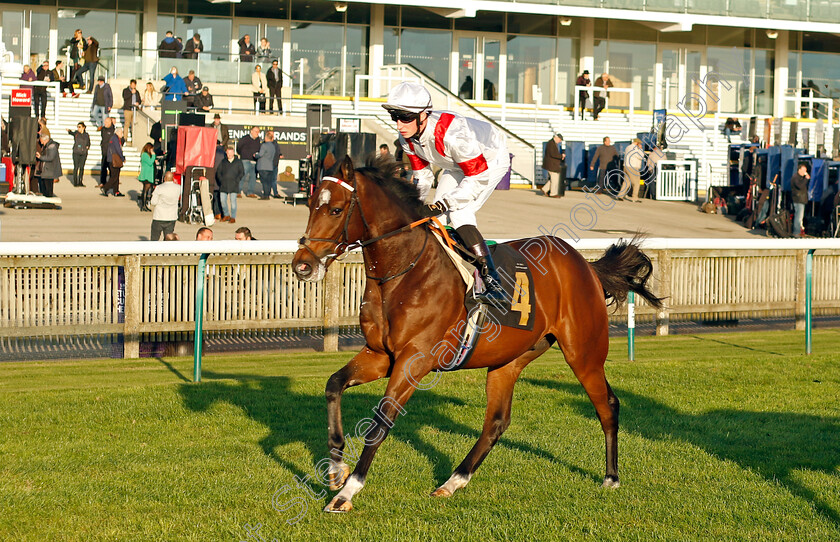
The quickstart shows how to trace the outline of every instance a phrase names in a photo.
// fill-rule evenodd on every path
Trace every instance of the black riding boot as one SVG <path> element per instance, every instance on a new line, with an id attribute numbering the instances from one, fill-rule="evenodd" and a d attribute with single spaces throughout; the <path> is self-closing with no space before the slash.
<path id="1" fill-rule="evenodd" d="M 472 253 L 476 256 L 476 265 L 484 284 L 484 292 L 476 294 L 476 299 L 483 304 L 492 304 L 500 306 L 504 306 L 507 300 L 502 283 L 489 250 L 481 234 L 474 225 L 459 226 L 456 231 Z"/>

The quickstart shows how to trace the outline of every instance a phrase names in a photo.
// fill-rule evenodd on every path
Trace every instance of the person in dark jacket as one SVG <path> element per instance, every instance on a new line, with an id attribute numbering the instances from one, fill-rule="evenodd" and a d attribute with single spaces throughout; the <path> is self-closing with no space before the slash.
<path id="1" fill-rule="evenodd" d="M 192 38 L 185 43 L 183 47 L 183 58 L 190 59 L 197 59 L 199 53 L 203 52 L 204 46 L 198 33 L 195 33 Z"/>
<path id="2" fill-rule="evenodd" d="M 99 187 L 100 189 L 105 186 L 109 169 L 108 164 L 108 149 L 111 139 L 114 134 L 116 129 L 112 117 L 106 117 L 103 126 L 97 130 L 100 132 L 101 138 L 100 147 L 102 156 L 101 157 Z"/>
<path id="3" fill-rule="evenodd" d="M 125 197 L 119 190 L 120 174 L 125 158 L 122 148 L 123 129 L 118 128 L 112 136 L 107 148 L 107 158 L 109 173 L 109 178 L 107 184 L 101 188 L 102 195 L 107 197 L 108 193 L 112 192 L 115 197 Z"/>
<path id="4" fill-rule="evenodd" d="M 89 74 L 89 83 L 87 93 L 92 94 L 95 81 L 95 73 L 99 60 L 98 52 L 99 48 L 99 42 L 92 36 L 87 37 L 87 47 L 84 51 L 84 64 L 78 72 L 76 77 L 83 87 L 84 85 L 82 76 L 86 73 Z"/>
<path id="5" fill-rule="evenodd" d="M 276 99 L 278 109 L 278 114 L 283 114 L 283 109 L 281 96 L 282 82 L 282 73 L 279 68 L 278 64 L 278 60 L 274 59 L 271 66 L 267 71 L 266 76 L 269 91 L 268 108 L 269 112 L 273 112 L 273 105 Z"/>
<path id="6" fill-rule="evenodd" d="M 239 139 L 237 146 L 237 151 L 243 163 L 244 173 L 240 185 L 240 193 L 252 198 L 257 198 L 256 176 L 256 160 L 255 155 L 259 152 L 261 144 L 259 127 L 253 126 L 249 134 Z"/>
<path id="7" fill-rule="evenodd" d="M 113 106 L 113 94 L 110 85 L 106 84 L 104 76 L 99 76 L 91 105 L 91 116 L 95 126 L 100 127 L 104 126 L 104 118 L 108 116 Z"/>
<path id="8" fill-rule="evenodd" d="M 159 45 L 158 50 L 158 56 L 161 58 L 176 58 L 181 49 L 181 45 L 175 38 L 172 31 L 167 31 L 164 38 Z"/>
<path id="9" fill-rule="evenodd" d="M 589 97 L 589 93 L 584 90 L 579 90 L 579 99 L 580 111 L 581 119 L 585 118 L 584 117 L 586 102 Z M 591 86 L 591 82 L 588 70 L 584 70 L 581 75 L 577 78 L 576 82 L 576 86 Z"/>
<path id="10" fill-rule="evenodd" d="M 603 192 L 606 188 L 606 175 L 608 167 L 613 159 L 617 158 L 618 154 L 609 137 L 604 137 L 602 145 L 597 148 L 596 152 L 591 161 L 590 166 L 590 170 L 594 170 L 596 162 L 598 163 L 597 187 Z"/>
<path id="11" fill-rule="evenodd" d="M 184 96 L 187 106 L 188 107 L 194 107 L 194 100 L 196 95 L 200 93 L 203 86 L 200 79 L 195 76 L 195 70 L 189 70 L 187 77 L 183 79 L 186 89 Z"/>
<path id="12" fill-rule="evenodd" d="M 32 96 L 32 103 L 34 112 L 36 118 L 42 118 L 46 117 L 47 96 L 47 87 L 43 86 L 34 86 Z M 45 61 L 38 68 L 36 74 L 36 81 L 48 83 L 54 81 L 54 74 L 49 68 L 49 62 Z"/>
<path id="13" fill-rule="evenodd" d="M 272 130 L 266 130 L 265 135 L 265 139 L 261 145 L 259 151 L 255 156 L 257 159 L 256 166 L 260 181 L 262 185 L 263 195 L 259 198 L 262 200 L 269 200 L 271 195 L 272 185 L 274 185 L 274 190 L 276 193 L 276 176 L 272 179 L 275 158 L 279 149 L 273 140 L 274 136 Z"/>
<path id="14" fill-rule="evenodd" d="M 546 144 L 542 167 L 549 172 L 549 180 L 541 189 L 542 193 L 547 196 L 555 198 L 563 197 L 565 193 L 565 153 L 560 150 L 559 146 L 563 141 L 561 133 L 556 133 Z"/>
<path id="15" fill-rule="evenodd" d="M 256 50 L 252 42 L 251 43 L 250 35 L 246 34 L 238 41 L 239 49 L 240 62 L 254 62 L 254 55 L 256 54 Z"/>
<path id="16" fill-rule="evenodd" d="M 219 113 L 215 113 L 212 124 L 209 126 L 216 130 L 217 134 L 217 143 L 221 145 L 225 148 L 227 148 L 230 139 L 229 132 L 227 126 L 221 123 L 221 118 Z"/>
<path id="17" fill-rule="evenodd" d="M 136 80 L 131 79 L 128 87 L 124 88 L 122 92 L 123 103 L 124 125 L 127 130 L 127 141 L 131 141 L 133 136 L 133 130 L 134 112 L 141 107 L 141 97 L 137 87 Z"/>
<path id="18" fill-rule="evenodd" d="M 84 187 L 83 178 L 85 164 L 91 143 L 89 134 L 86 133 L 86 126 L 83 122 L 79 122 L 76 131 L 72 131 L 68 129 L 68 133 L 74 137 L 74 141 L 72 153 L 74 166 L 73 173 L 73 185 L 77 187 Z"/>
<path id="19" fill-rule="evenodd" d="M 81 29 L 76 29 L 73 36 L 68 43 L 69 54 L 71 63 L 71 73 L 70 80 L 71 84 L 78 82 L 80 90 L 84 87 L 84 82 L 81 78 L 80 74 L 80 70 L 82 66 L 82 61 L 84 57 L 84 53 L 87 48 L 87 42 L 84 37 Z"/>
<path id="20" fill-rule="evenodd" d="M 214 104 L 212 95 L 209 94 L 209 88 L 206 86 L 204 86 L 199 94 L 195 97 L 194 102 L 194 106 L 197 112 L 202 113 L 209 112 L 213 108 Z"/>
<path id="21" fill-rule="evenodd" d="M 42 148 L 40 152 L 36 152 L 36 159 L 41 163 L 39 181 L 39 190 L 42 195 L 48 197 L 54 197 L 53 186 L 56 179 L 61 178 L 62 170 L 59 153 L 59 144 L 50 138 L 50 133 L 47 129 L 43 129 L 40 134 L 40 141 Z"/>
<path id="22" fill-rule="evenodd" d="M 794 222 L 792 230 L 793 235 L 797 235 L 801 237 L 805 236 L 803 225 L 804 211 L 809 199 L 808 190 L 810 177 L 806 163 L 800 163 L 797 172 L 792 176 L 791 181 L 792 196 L 794 208 Z"/>
<path id="23" fill-rule="evenodd" d="M 241 160 L 236 156 L 233 147 L 227 147 L 225 152 L 226 156 L 216 169 L 216 179 L 219 186 L 221 197 L 222 216 L 221 221 L 226 222 L 235 223 L 237 207 L 237 196 L 240 179 L 244 177 L 244 169 Z"/>
<path id="24" fill-rule="evenodd" d="M 60 86 L 59 90 L 65 98 L 68 91 L 76 98 L 72 83 L 66 81 L 65 67 L 63 61 L 60 60 L 56 61 L 54 69 L 52 71 L 52 80 L 58 82 Z"/>

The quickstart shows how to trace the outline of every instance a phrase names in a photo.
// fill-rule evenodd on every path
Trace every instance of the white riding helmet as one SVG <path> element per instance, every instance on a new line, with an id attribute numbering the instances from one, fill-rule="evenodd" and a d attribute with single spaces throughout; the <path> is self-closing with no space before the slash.
<path id="1" fill-rule="evenodd" d="M 387 110 L 405 111 L 418 114 L 432 109 L 432 99 L 430 94 L 424 86 L 418 83 L 406 81 L 394 86 L 389 93 L 388 100 L 382 107 Z"/>

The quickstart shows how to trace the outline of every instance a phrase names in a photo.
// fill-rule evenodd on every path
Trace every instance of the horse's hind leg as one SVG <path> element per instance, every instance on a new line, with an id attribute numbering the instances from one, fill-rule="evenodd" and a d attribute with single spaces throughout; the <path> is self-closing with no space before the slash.
<path id="1" fill-rule="evenodd" d="M 551 346 L 544 338 L 533 349 L 503 366 L 488 370 L 486 385 L 487 404 L 483 430 L 477 442 L 446 483 L 433 492 L 431 496 L 449 497 L 457 490 L 465 486 L 500 437 L 510 424 L 512 396 L 515 383 L 524 367 L 543 353 Z"/>

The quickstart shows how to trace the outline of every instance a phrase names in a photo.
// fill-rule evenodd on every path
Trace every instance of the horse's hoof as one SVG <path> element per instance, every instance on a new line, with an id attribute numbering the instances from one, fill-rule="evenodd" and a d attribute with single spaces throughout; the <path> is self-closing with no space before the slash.
<path id="1" fill-rule="evenodd" d="M 324 509 L 325 512 L 336 513 L 343 513 L 348 512 L 352 510 L 352 503 L 336 496 L 332 500 Z"/>
<path id="2" fill-rule="evenodd" d="M 442 487 L 440 487 L 431 493 L 431 496 L 436 497 L 451 497 L 452 493 L 446 489 Z"/>
<path id="3" fill-rule="evenodd" d="M 617 477 L 607 476 L 604 480 L 602 486 L 603 488 L 607 488 L 614 489 L 620 487 L 620 483 Z"/>
<path id="4" fill-rule="evenodd" d="M 329 482 L 329 489 L 333 491 L 339 490 L 343 487 L 351 472 L 350 467 L 344 464 L 339 467 L 340 469 L 339 473 L 334 472 L 330 472 L 328 476 Z"/>

